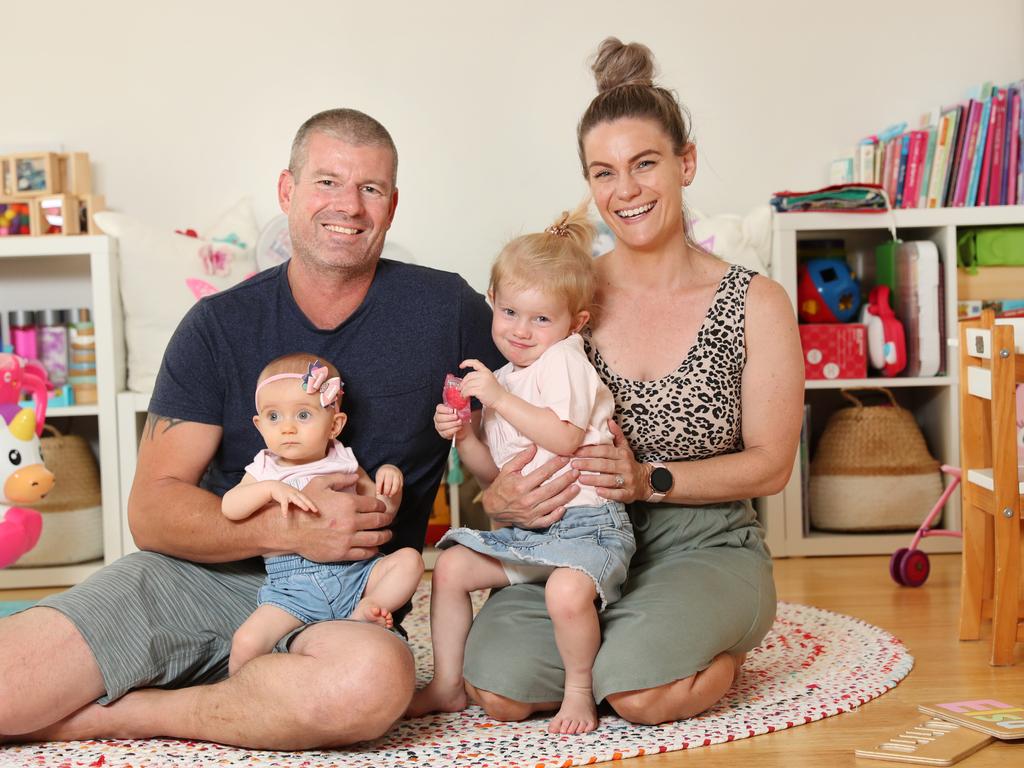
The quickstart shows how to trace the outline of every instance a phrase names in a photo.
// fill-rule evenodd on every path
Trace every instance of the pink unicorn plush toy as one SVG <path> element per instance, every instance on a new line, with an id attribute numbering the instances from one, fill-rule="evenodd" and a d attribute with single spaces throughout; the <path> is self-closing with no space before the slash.
<path id="1" fill-rule="evenodd" d="M 0 569 L 9 566 L 37 544 L 42 528 L 42 518 L 36 510 L 16 505 L 38 502 L 53 487 L 54 477 L 42 463 L 39 440 L 45 418 L 49 385 L 45 370 L 37 362 L 25 360 L 13 354 L 0 353 L 0 490 Z M 31 393 L 35 401 L 35 409 L 23 408 L 19 403 L 25 391 Z"/>
<path id="2" fill-rule="evenodd" d="M 0 418 L 0 481 L 2 485 L 2 503 L 0 507 L 0 568 L 7 567 L 36 545 L 42 529 L 42 518 L 36 510 L 15 505 L 33 503 L 42 499 L 54 486 L 54 475 L 43 465 L 36 433 L 35 415 L 32 409 L 23 408 L 8 422 L 6 417 Z"/>
<path id="3" fill-rule="evenodd" d="M 30 392 L 35 400 L 35 428 L 37 436 L 42 434 L 48 400 L 48 390 L 53 388 L 48 379 L 45 369 L 36 361 L 29 361 L 10 353 L 0 353 L 0 414 L 9 423 L 22 407 L 18 404 L 26 390 Z"/>

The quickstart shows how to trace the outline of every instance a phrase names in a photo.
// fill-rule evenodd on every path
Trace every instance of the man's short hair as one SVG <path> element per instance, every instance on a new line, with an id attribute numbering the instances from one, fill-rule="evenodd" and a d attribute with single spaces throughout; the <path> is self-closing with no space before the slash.
<path id="1" fill-rule="evenodd" d="M 306 159 L 309 136 L 314 133 L 321 133 L 357 146 L 379 146 L 389 149 L 393 157 L 392 187 L 396 186 L 398 161 L 397 149 L 389 132 L 379 121 L 360 111 L 349 108 L 337 108 L 320 112 L 307 119 L 299 128 L 293 141 L 288 169 L 297 178 L 300 174 Z"/>

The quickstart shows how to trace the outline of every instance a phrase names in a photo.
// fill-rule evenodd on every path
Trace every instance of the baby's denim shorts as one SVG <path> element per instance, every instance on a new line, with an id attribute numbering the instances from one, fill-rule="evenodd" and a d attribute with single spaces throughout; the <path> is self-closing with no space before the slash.
<path id="1" fill-rule="evenodd" d="M 561 519 L 547 528 L 533 530 L 510 527 L 489 531 L 460 528 L 448 532 L 437 545 L 442 549 L 459 544 L 505 564 L 566 567 L 584 572 L 594 581 L 600 601 L 600 610 L 619 599 L 621 585 L 625 580 L 628 567 L 636 548 L 632 527 L 624 506 L 618 502 L 609 502 L 597 507 L 581 506 L 569 508 Z"/>
<path id="2" fill-rule="evenodd" d="M 364 593 L 370 573 L 378 558 L 356 561 L 332 563 L 319 563 L 291 554 L 265 559 L 267 579 L 258 594 L 258 603 L 275 605 L 307 624 L 319 621 L 348 618 Z"/>

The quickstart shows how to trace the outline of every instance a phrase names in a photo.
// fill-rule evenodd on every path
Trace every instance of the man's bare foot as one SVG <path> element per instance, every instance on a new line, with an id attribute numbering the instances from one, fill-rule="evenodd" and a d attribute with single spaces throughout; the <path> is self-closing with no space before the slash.
<path id="1" fill-rule="evenodd" d="M 416 718 L 434 712 L 456 712 L 464 710 L 467 706 L 468 700 L 466 692 L 461 681 L 455 686 L 443 686 L 435 679 L 422 689 L 417 691 L 414 695 L 411 703 L 405 714 L 405 718 Z"/>
<path id="2" fill-rule="evenodd" d="M 386 629 L 392 629 L 394 622 L 392 613 L 376 604 L 371 602 L 364 598 L 356 606 L 349 618 L 354 620 L 377 624 Z"/>
<path id="3" fill-rule="evenodd" d="M 551 733 L 568 734 L 581 734 L 596 730 L 598 723 L 597 709 L 591 689 L 570 689 L 566 688 L 560 709 L 551 720 L 547 730 Z"/>

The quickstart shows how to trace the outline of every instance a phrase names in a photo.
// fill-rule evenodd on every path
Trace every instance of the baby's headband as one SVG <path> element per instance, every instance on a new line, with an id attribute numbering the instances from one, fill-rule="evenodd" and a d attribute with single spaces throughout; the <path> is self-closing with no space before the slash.
<path id="1" fill-rule="evenodd" d="M 336 402 L 339 397 L 343 392 L 343 383 L 338 376 L 328 378 L 329 372 L 326 366 L 319 366 L 319 359 L 309 364 L 306 374 L 292 373 L 282 373 L 271 376 L 261 382 L 257 387 L 255 393 L 256 407 L 258 412 L 258 393 L 263 387 L 272 382 L 285 379 L 299 379 L 301 387 L 308 394 L 315 394 L 319 392 L 321 406 L 325 408 Z"/>

